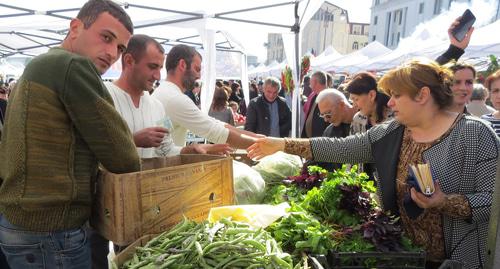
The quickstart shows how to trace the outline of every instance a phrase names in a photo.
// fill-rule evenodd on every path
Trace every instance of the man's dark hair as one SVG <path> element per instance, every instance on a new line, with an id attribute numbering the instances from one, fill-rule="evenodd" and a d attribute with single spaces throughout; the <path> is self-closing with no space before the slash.
<path id="1" fill-rule="evenodd" d="M 77 18 L 83 22 L 85 29 L 88 29 L 96 20 L 101 13 L 108 12 L 112 16 L 122 23 L 125 28 L 133 35 L 133 25 L 131 20 L 127 13 L 119 5 L 112 1 L 108 0 L 89 0 L 80 10 L 77 16 Z"/>
<path id="2" fill-rule="evenodd" d="M 165 51 L 161 44 L 156 41 L 156 40 L 149 36 L 141 34 L 137 34 L 132 36 L 128 43 L 127 48 L 123 55 L 129 54 L 133 57 L 135 61 L 140 61 L 146 52 L 147 48 L 150 43 L 153 43 L 158 50 L 159 51 L 164 55 Z M 122 55 L 122 66 L 124 66 L 124 58 Z"/>
<path id="3" fill-rule="evenodd" d="M 240 84 L 236 82 L 234 82 L 231 84 L 231 88 L 233 92 L 234 94 L 240 86 Z"/>
<path id="4" fill-rule="evenodd" d="M 317 71 L 312 74 L 312 77 L 315 77 L 320 85 L 325 85 L 326 87 L 327 81 L 327 77 L 325 73 L 326 72 L 321 71 Z"/>
<path id="5" fill-rule="evenodd" d="M 191 66 L 194 56 L 197 55 L 201 58 L 202 58 L 201 54 L 197 52 L 194 48 L 186 45 L 181 44 L 173 47 L 167 55 L 165 65 L 167 73 L 173 72 L 178 65 L 178 64 L 181 59 L 185 61 L 187 66 L 187 69 L 191 68 Z"/>

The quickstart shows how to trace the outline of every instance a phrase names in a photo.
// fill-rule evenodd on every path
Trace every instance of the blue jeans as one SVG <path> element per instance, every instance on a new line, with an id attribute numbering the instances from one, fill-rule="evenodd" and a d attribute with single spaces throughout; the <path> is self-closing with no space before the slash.
<path id="1" fill-rule="evenodd" d="M 27 231 L 10 223 L 4 216 L 0 214 L 0 246 L 6 257 L 9 264 L 12 269 L 48 268 L 49 269 L 56 268 L 67 269 L 65 268 L 86 269 L 91 269 L 91 261 L 90 246 L 86 231 L 82 228 L 53 232 L 37 232 Z"/>

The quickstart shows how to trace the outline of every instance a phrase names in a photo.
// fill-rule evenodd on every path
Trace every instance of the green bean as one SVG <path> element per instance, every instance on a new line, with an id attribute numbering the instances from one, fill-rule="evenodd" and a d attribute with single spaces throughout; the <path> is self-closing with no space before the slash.
<path id="1" fill-rule="evenodd" d="M 200 243 L 197 240 L 195 243 L 195 247 L 199 257 L 203 257 L 203 250 Z"/>
<path id="2" fill-rule="evenodd" d="M 225 234 L 236 234 L 247 233 L 254 234 L 255 232 L 255 231 L 248 228 L 227 228 Z"/>
<path id="3" fill-rule="evenodd" d="M 168 232 L 164 232 L 159 236 L 154 238 L 143 247 L 138 247 L 131 261 L 123 265 L 132 268 L 168 268 L 177 269 L 200 268 L 271 268 L 292 269 L 291 256 L 282 252 L 278 245 L 268 232 L 263 229 L 253 229 L 247 224 L 231 221 L 227 219 L 222 219 L 218 222 L 213 224 L 206 222 L 196 224 L 185 219 Z"/>
<path id="4" fill-rule="evenodd" d="M 226 264 L 221 268 L 224 269 L 229 267 L 227 266 L 233 265 L 240 262 L 244 262 L 247 264 L 245 265 L 252 264 L 256 261 L 254 259 L 244 258 L 238 258 L 236 259 L 231 261 Z"/>
<path id="5" fill-rule="evenodd" d="M 216 266 L 217 266 L 218 263 L 215 260 L 208 258 L 205 257 L 204 260 L 205 261 L 207 265 L 211 266 L 212 268 Z"/>
<path id="6" fill-rule="evenodd" d="M 249 245 L 253 247 L 258 250 L 263 251 L 261 252 L 266 252 L 266 247 L 264 245 L 257 241 L 253 239 L 247 239 L 240 242 L 246 245 Z"/>
<path id="7" fill-rule="evenodd" d="M 148 260 L 143 260 L 139 262 L 134 264 L 134 265 L 129 268 L 132 269 L 137 269 L 142 267 L 148 264 L 149 263 L 151 262 Z"/>
<path id="8" fill-rule="evenodd" d="M 203 253 L 207 254 L 213 251 L 219 247 L 223 246 L 229 243 L 226 241 L 217 241 L 219 242 L 215 242 L 211 243 L 203 248 Z"/>
<path id="9" fill-rule="evenodd" d="M 279 266 L 279 268 L 283 268 L 292 269 L 292 265 L 288 263 L 276 255 L 271 255 L 271 260 Z"/>

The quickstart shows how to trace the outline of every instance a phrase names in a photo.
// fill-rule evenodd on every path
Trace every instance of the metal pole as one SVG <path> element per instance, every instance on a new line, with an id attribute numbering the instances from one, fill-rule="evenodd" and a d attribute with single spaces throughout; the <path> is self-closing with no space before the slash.
<path id="1" fill-rule="evenodd" d="M 496 16 L 496 20 L 500 19 L 499 18 L 500 6 L 500 0 L 498 0 Z"/>
<path id="2" fill-rule="evenodd" d="M 323 52 L 326 48 L 326 40 L 327 36 L 328 20 L 328 15 L 327 17 L 329 10 L 328 12 L 328 8 L 327 8 L 324 13 L 323 21 L 323 25 L 325 29 L 324 33 L 323 46 Z"/>
<path id="3" fill-rule="evenodd" d="M 294 93 L 292 97 L 292 107 L 294 102 L 295 102 L 296 107 L 295 122 L 296 130 L 295 134 L 292 134 L 292 137 L 300 137 L 301 132 L 300 119 L 300 113 L 301 109 L 300 96 L 300 53 L 299 49 L 300 41 L 299 37 L 300 29 L 300 23 L 299 19 L 298 10 L 299 1 L 295 1 L 295 23 L 291 30 L 295 33 L 295 57 L 296 71 L 296 75 L 298 82 L 295 86 Z"/>

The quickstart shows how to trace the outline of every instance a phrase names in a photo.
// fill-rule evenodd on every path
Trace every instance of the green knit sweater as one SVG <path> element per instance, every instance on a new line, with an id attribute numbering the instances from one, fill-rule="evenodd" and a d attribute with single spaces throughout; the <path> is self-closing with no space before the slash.
<path id="1" fill-rule="evenodd" d="M 0 145 L 0 211 L 11 223 L 31 231 L 55 231 L 80 227 L 89 219 L 92 199 L 91 182 L 96 178 L 98 162 L 110 171 L 117 173 L 131 172 L 140 170 L 140 161 L 129 129 L 114 108 L 112 99 L 102 82 L 98 71 L 89 59 L 69 52 L 61 48 L 53 48 L 47 53 L 34 58 L 26 67 L 8 104 L 4 129 Z"/>

